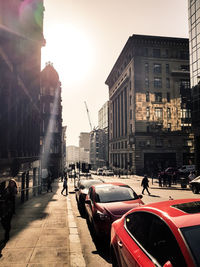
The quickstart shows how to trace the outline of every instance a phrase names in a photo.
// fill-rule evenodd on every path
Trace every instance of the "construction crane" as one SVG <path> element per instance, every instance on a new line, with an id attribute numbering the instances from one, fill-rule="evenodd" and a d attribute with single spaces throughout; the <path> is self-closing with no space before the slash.
<path id="1" fill-rule="evenodd" d="M 84 101 L 86 109 L 89 122 L 91 130 L 92 132 L 92 124 L 91 123 L 89 111 L 87 105 L 86 101 Z"/>

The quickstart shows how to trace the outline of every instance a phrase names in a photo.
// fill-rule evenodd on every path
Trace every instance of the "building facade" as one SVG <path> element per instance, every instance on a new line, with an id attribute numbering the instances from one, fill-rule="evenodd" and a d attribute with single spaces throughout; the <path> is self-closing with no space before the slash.
<path id="1" fill-rule="evenodd" d="M 192 125 L 194 133 L 195 145 L 195 160 L 196 170 L 200 176 L 200 0 L 188 0 L 188 16 L 190 48 L 190 79 L 191 83 L 192 105 Z"/>
<path id="2" fill-rule="evenodd" d="M 39 101 L 40 93 L 41 48 L 45 43 L 43 35 L 43 11 L 44 9 L 42 0 L 37 0 L 33 2 L 17 1 L 0 1 L 0 66 L 1 70 L 0 77 L 0 168 L 0 182 L 15 177 L 21 193 L 17 196 L 23 201 L 36 194 L 39 190 L 41 182 L 39 173 L 40 161 L 40 105 Z M 38 16 L 36 21 L 34 15 L 36 11 Z"/>
<path id="3" fill-rule="evenodd" d="M 90 161 L 92 169 L 97 170 L 95 169 L 100 168 L 106 166 L 108 167 L 108 161 L 105 160 L 107 159 L 105 154 L 107 150 L 107 144 L 106 140 L 107 136 L 105 130 L 103 129 L 94 129 L 90 134 Z"/>
<path id="4" fill-rule="evenodd" d="M 183 164 L 190 164 L 194 163 L 193 138 L 191 131 L 191 108 L 190 89 L 189 66 L 189 44 L 188 39 L 180 38 L 138 35 L 134 35 L 129 38 L 111 71 L 106 81 L 109 88 L 109 164 L 115 167 L 132 171 L 133 173 L 156 172 L 169 166 L 180 166 Z"/>
<path id="5" fill-rule="evenodd" d="M 90 133 L 85 132 L 81 132 L 79 138 L 79 147 L 84 149 L 85 151 L 89 151 L 90 147 Z"/>
<path id="6" fill-rule="evenodd" d="M 41 71 L 41 96 L 40 100 L 41 106 L 41 129 L 40 133 L 41 157 L 41 163 L 42 169 L 46 169 L 52 174 L 53 178 L 58 178 L 62 170 L 63 166 L 62 161 L 62 117 L 61 94 L 61 85 L 58 74 L 51 63 L 47 63 L 45 68 Z"/>

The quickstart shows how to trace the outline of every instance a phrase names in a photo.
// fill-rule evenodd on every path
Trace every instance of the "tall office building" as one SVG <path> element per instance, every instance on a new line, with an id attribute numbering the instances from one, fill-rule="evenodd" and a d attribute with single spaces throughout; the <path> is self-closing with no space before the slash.
<path id="1" fill-rule="evenodd" d="M 200 173 L 200 0 L 188 0 L 188 8 L 189 30 L 190 52 L 190 78 L 191 82 L 192 102 L 192 124 L 194 133 L 195 145 L 195 160 L 196 168 L 199 175 Z"/>
<path id="2" fill-rule="evenodd" d="M 135 173 L 140 173 L 147 172 L 151 174 L 169 166 L 179 166 L 183 164 L 192 164 L 194 160 L 193 149 L 193 136 L 191 133 L 191 113 L 190 90 L 189 63 L 189 39 L 168 37 L 137 35 L 133 35 L 128 40 L 113 67 L 106 81 L 109 88 L 109 164 L 115 167 L 131 171 Z"/>
<path id="3" fill-rule="evenodd" d="M 43 0 L 28 1 L 12 0 L 0 1 L 0 66 L 1 70 L 0 75 L 0 182 L 14 176 L 20 189 L 21 202 L 33 195 L 35 195 L 41 184 L 39 172 L 40 160 L 40 84 L 41 58 L 41 48 L 45 42 L 43 35 Z"/>

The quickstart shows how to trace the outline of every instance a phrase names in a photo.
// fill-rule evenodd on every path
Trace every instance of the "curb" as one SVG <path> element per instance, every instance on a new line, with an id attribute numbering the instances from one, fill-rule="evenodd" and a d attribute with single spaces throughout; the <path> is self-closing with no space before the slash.
<path id="1" fill-rule="evenodd" d="M 71 205 L 71 201 L 69 195 L 67 197 L 67 210 L 68 220 L 69 234 L 69 238 L 70 256 L 70 266 L 73 267 L 86 267 L 86 265 L 82 252 L 81 244 L 79 236 L 78 231 L 73 212 Z"/>

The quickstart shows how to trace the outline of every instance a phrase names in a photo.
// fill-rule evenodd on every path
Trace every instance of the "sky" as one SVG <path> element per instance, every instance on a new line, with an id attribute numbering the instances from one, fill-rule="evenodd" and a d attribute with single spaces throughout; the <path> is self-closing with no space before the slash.
<path id="1" fill-rule="evenodd" d="M 105 102 L 109 99 L 108 94 L 108 87 L 105 82 L 111 70 L 129 37 L 135 34 L 152 35 L 188 38 L 188 29 L 187 0 L 80 0 L 44 0 L 45 11 L 44 12 L 44 36 L 46 40 L 46 45 L 42 49 L 42 60 L 41 65 L 43 70 L 46 62 L 52 62 L 54 67 L 58 72 L 62 87 L 63 126 L 67 126 L 66 136 L 67 146 L 72 145 L 79 146 L 79 136 L 81 132 L 90 132 L 91 130 L 86 109 L 85 102 L 88 108 L 91 121 L 93 127 L 98 127 L 98 112 Z"/>

